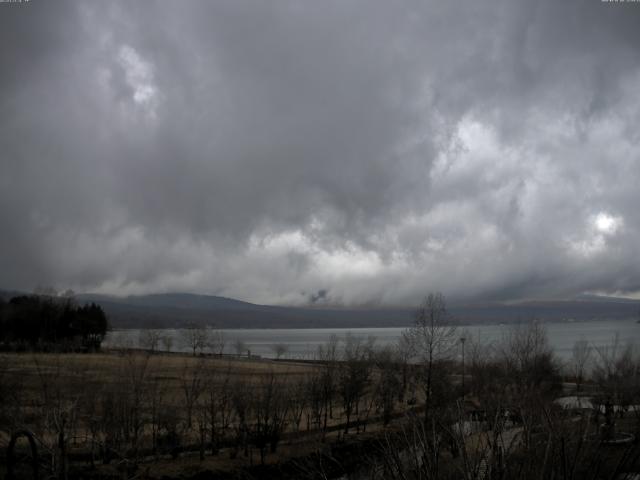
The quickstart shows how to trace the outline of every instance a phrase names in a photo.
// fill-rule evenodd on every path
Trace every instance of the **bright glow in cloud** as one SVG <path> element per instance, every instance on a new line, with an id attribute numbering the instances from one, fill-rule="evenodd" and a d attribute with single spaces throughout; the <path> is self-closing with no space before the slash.
<path id="1" fill-rule="evenodd" d="M 623 219 L 620 217 L 616 217 L 603 212 L 596 215 L 593 221 L 596 228 L 600 233 L 607 235 L 613 235 L 622 227 L 623 223 Z"/>
<path id="2" fill-rule="evenodd" d="M 127 45 L 123 45 L 118 52 L 118 61 L 125 72 L 126 81 L 132 90 L 132 99 L 138 105 L 148 109 L 149 113 L 153 114 L 154 103 L 157 98 L 157 88 L 154 83 L 153 65 L 143 59 L 135 49 Z"/>
<path id="3" fill-rule="evenodd" d="M 575 240 L 569 240 L 570 247 L 575 253 L 588 258 L 600 254 L 604 254 L 607 250 L 607 243 L 610 238 L 621 230 L 624 223 L 622 217 L 612 215 L 603 211 L 590 217 L 581 239 Z"/>

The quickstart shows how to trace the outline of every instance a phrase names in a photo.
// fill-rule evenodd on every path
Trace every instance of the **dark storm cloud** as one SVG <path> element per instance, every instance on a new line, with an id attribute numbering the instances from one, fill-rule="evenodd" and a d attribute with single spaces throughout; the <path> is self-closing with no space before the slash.
<path id="1" fill-rule="evenodd" d="M 587 290 L 631 294 L 640 291 L 640 271 L 636 263 L 640 222 L 637 187 L 640 177 L 640 109 L 639 6 L 592 1 L 494 2 L 267 2 L 33 2 L 0 5 L 1 106 L 0 247 L 0 286 L 30 289 L 38 283 L 115 293 L 181 290 L 217 293 L 261 302 L 303 303 L 317 297 L 325 304 L 392 304 L 413 302 L 428 289 L 440 289 L 451 296 L 473 298 L 517 298 L 573 295 Z"/>

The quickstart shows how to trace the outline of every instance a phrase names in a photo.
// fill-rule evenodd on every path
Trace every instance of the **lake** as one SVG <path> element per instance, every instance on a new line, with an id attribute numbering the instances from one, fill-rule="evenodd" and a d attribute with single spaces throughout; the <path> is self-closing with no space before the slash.
<path id="1" fill-rule="evenodd" d="M 273 346 L 277 344 L 285 344 L 288 350 L 285 356 L 289 358 L 312 358 L 320 345 L 326 344 L 331 336 L 335 335 L 342 339 L 349 333 L 361 338 L 375 337 L 377 346 L 383 346 L 396 342 L 405 328 L 353 328 L 349 329 L 324 328 L 320 329 L 222 329 L 226 344 L 225 353 L 234 353 L 234 343 L 240 339 L 252 354 L 270 358 L 275 356 Z M 640 325 L 633 320 L 601 321 L 550 323 L 545 324 L 550 344 L 561 359 L 570 359 L 574 341 L 585 339 L 595 347 L 611 346 L 617 333 L 622 346 L 630 342 L 640 346 Z M 486 342 L 499 341 L 513 327 L 502 325 L 475 325 L 459 326 L 458 335 Z M 137 347 L 141 330 L 135 329 L 129 330 L 116 330 L 109 333 L 104 343 L 105 347 Z M 161 334 L 173 337 L 172 351 L 188 352 L 189 348 L 183 344 L 180 329 L 166 329 Z"/>

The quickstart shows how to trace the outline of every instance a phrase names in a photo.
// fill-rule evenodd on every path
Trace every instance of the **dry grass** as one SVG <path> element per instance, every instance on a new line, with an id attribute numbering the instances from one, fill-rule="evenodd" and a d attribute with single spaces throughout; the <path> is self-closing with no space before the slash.
<path id="1" fill-rule="evenodd" d="M 2 399 L 0 406 L 6 412 L 10 410 L 12 400 L 20 410 L 20 423 L 37 433 L 46 444 L 55 445 L 55 428 L 45 426 L 43 418 L 47 411 L 70 410 L 63 405 L 47 406 L 46 395 L 62 398 L 78 412 L 77 425 L 69 437 L 69 452 L 86 453 L 89 436 L 89 423 L 94 415 L 103 416 L 106 408 L 102 399 L 107 395 L 129 393 L 138 385 L 145 384 L 147 389 L 160 388 L 162 397 L 161 409 L 174 409 L 184 416 L 185 386 L 194 375 L 200 375 L 203 381 L 241 383 L 250 388 L 245 393 L 251 395 L 251 387 L 273 376 L 285 390 L 285 396 L 293 395 L 294 390 L 306 377 L 323 366 L 309 363 L 228 357 L 194 357 L 187 354 L 149 354 L 137 350 L 115 351 L 93 354 L 16 353 L 0 354 L 0 381 L 4 391 L 12 394 Z M 178 476 L 188 471 L 205 469 L 230 471 L 260 462 L 258 451 L 253 447 L 250 458 L 238 453 L 237 458 L 230 458 L 231 451 L 199 461 L 197 451 L 174 460 L 164 456 L 143 464 L 150 477 Z M 301 432 L 284 439 L 276 454 L 268 454 L 265 462 L 270 463 L 310 454 L 325 442 L 331 443 L 343 435 L 337 426 L 345 421 L 337 397 L 334 406 L 334 417 L 328 421 L 329 432 L 324 435 L 313 431 L 306 432 L 305 415 L 302 419 Z M 198 440 L 197 426 L 182 433 L 185 444 L 196 445 Z M 8 430 L 17 426 L 0 426 L 0 449 L 8 444 Z M 148 425 L 142 432 L 145 449 L 150 443 L 150 433 Z M 366 427 L 369 433 L 379 432 L 384 428 L 375 422 Z M 151 394 L 147 393 L 144 409 L 150 409 Z M 98 467 L 107 470 L 115 468 L 111 465 Z"/>
<path id="2" fill-rule="evenodd" d="M 159 380 L 167 391 L 180 390 L 184 376 L 197 370 L 208 375 L 229 375 L 234 378 L 241 377 L 249 381 L 259 379 L 266 374 L 273 374 L 284 380 L 296 379 L 313 371 L 316 366 L 297 362 L 275 361 L 264 359 L 241 359 L 230 357 L 196 357 L 184 354 L 160 354 L 150 355 L 140 351 L 133 350 L 125 352 L 111 352 L 91 354 L 13 353 L 0 355 L 0 379 L 8 385 L 19 385 L 28 398 L 32 399 L 41 394 L 44 385 L 54 383 L 61 386 L 70 393 L 84 389 L 88 386 L 98 383 L 102 385 L 119 384 L 129 376 L 144 368 L 147 380 Z"/>
<path id="3" fill-rule="evenodd" d="M 154 382 L 162 389 L 165 406 L 182 407 L 184 382 L 197 373 L 204 381 L 228 378 L 232 382 L 240 380 L 249 385 L 259 381 L 267 375 L 272 375 L 284 382 L 294 382 L 313 371 L 315 365 L 262 359 L 241 359 L 230 357 L 195 357 L 184 354 L 160 354 L 150 355 L 140 351 L 110 352 L 91 354 L 9 353 L 0 354 L 1 406 L 6 412 L 18 407 L 24 415 L 27 428 L 31 414 L 46 401 L 46 397 L 60 397 L 74 401 L 99 403 L 101 393 L 108 391 L 130 391 L 140 377 L 147 386 Z M 8 426 L 0 425 L 0 448 L 8 444 Z"/>
<path id="4" fill-rule="evenodd" d="M 27 377 L 39 375 L 42 371 L 52 373 L 62 368 L 63 374 L 72 376 L 82 373 L 92 376 L 105 376 L 110 377 L 133 359 L 148 358 L 148 366 L 152 371 L 164 373 L 166 377 L 178 376 L 185 368 L 204 365 L 209 369 L 221 372 L 231 369 L 236 375 L 253 375 L 268 372 L 274 372 L 280 375 L 291 375 L 307 373 L 313 369 L 314 365 L 296 362 L 276 361 L 265 359 L 249 359 L 229 357 L 200 356 L 196 357 L 184 354 L 161 354 L 149 355 L 140 351 L 131 350 L 124 352 L 119 351 L 89 354 L 19 353 L 8 353 L 0 354 L 0 360 L 5 366 L 5 373 L 10 374 L 17 374 Z"/>

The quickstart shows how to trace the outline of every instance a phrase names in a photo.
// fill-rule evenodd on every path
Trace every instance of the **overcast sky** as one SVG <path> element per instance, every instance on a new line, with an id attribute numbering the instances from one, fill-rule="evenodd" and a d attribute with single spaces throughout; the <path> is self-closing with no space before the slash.
<path id="1" fill-rule="evenodd" d="M 637 296 L 640 284 L 640 3 L 604 3 L 599 0 L 483 1 L 246 1 L 78 2 L 34 0 L 0 5 L 0 288 L 32 290 L 36 285 L 118 294 L 178 291 L 215 294 L 271 304 L 411 305 L 428 291 L 439 290 L 450 298 L 473 300 L 567 298 L 587 291 Z"/>

